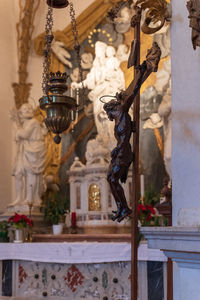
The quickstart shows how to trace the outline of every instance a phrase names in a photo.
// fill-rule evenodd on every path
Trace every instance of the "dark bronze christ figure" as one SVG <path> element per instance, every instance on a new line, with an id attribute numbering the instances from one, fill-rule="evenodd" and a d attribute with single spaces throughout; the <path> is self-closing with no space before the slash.
<path id="1" fill-rule="evenodd" d="M 129 110 L 134 101 L 135 98 L 140 89 L 141 86 L 151 73 L 157 71 L 160 58 L 161 54 L 160 48 L 158 47 L 157 43 L 153 43 L 152 47 L 147 53 L 146 60 L 139 66 L 137 74 L 134 79 L 125 91 L 115 95 L 116 100 L 112 100 L 104 104 L 104 108 L 110 120 L 115 122 L 114 133 L 115 137 L 117 141 L 117 146 L 112 150 L 111 155 L 111 160 L 107 176 L 108 181 L 117 206 L 117 210 L 112 217 L 112 220 L 120 222 L 126 217 L 130 215 L 132 211 L 128 206 L 125 196 L 124 191 L 119 181 L 125 183 L 127 179 L 128 170 L 133 160 L 133 153 L 131 148 L 130 139 L 132 132 L 134 132 L 134 125 L 129 114 Z"/>

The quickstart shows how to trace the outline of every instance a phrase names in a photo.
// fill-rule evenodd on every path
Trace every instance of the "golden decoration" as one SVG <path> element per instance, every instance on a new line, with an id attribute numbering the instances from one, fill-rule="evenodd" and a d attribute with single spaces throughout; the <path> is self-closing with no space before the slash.
<path id="1" fill-rule="evenodd" d="M 90 211 L 101 211 L 101 195 L 99 186 L 96 184 L 91 184 L 89 187 L 88 194 L 88 198 L 89 204 L 88 202 L 89 210 Z"/>
<path id="2" fill-rule="evenodd" d="M 157 144 L 163 160 L 164 160 L 164 145 L 162 137 L 158 128 L 154 128 L 154 133 L 156 138 Z"/>
<path id="3" fill-rule="evenodd" d="M 142 32 L 141 33 L 141 61 L 145 60 L 146 56 L 147 49 L 150 49 L 152 45 L 153 39 L 154 38 L 150 35 L 147 35 Z M 128 69 L 127 68 L 127 62 L 125 61 L 120 64 L 120 68 L 121 68 L 124 74 L 125 78 L 125 82 L 126 88 L 128 87 L 132 80 L 133 76 L 133 69 L 132 67 Z M 147 87 L 151 86 L 155 86 L 156 82 L 156 73 L 152 73 L 149 77 L 144 83 L 141 88 L 141 95 Z M 134 30 L 133 28 L 129 28 L 131 29 L 123 35 L 125 35 L 125 39 L 124 43 L 128 45 L 129 45 L 131 40 L 133 39 L 134 34 Z M 163 64 L 165 61 L 169 59 L 169 55 L 168 57 L 161 59 L 159 64 L 158 69 L 159 70 L 163 68 Z"/>
<path id="4" fill-rule="evenodd" d="M 19 109 L 23 103 L 28 102 L 28 98 L 30 93 L 31 86 L 32 84 L 26 82 L 28 75 L 27 69 L 28 61 L 30 50 L 30 45 L 33 32 L 34 28 L 34 22 L 35 16 L 40 4 L 40 0 L 34 1 L 26 0 L 23 7 L 22 0 L 20 0 L 19 3 L 20 12 L 19 15 L 19 21 L 16 25 L 17 35 L 17 47 L 18 51 L 19 69 L 18 68 L 19 79 L 18 83 L 13 83 L 12 86 L 14 91 L 15 97 L 15 104 L 17 109 Z"/>
<path id="5" fill-rule="evenodd" d="M 141 27 L 141 30 L 146 34 L 152 34 L 156 32 L 162 28 L 165 22 L 165 21 L 169 21 L 171 16 L 170 15 L 168 9 L 168 4 L 166 0 L 137 0 L 135 4 L 136 6 L 139 5 L 141 6 L 142 10 L 147 10 L 146 12 L 145 19 Z M 161 24 L 155 27 L 149 27 L 150 23 L 155 24 L 158 22 Z"/>
<path id="6" fill-rule="evenodd" d="M 44 172 L 43 171 L 44 176 L 49 175 L 53 175 L 54 181 L 55 183 L 59 184 L 60 180 L 59 179 L 59 174 L 61 155 L 61 143 L 59 144 L 54 143 L 53 138 L 54 138 L 54 134 L 53 133 L 49 131 L 45 137 L 46 151 L 46 159 L 45 163 Z M 40 122 L 42 123 L 44 119 L 45 116 L 45 112 L 43 111 L 38 107 L 37 106 L 34 117 Z"/>
<path id="7" fill-rule="evenodd" d="M 50 72 L 52 72 L 57 73 L 55 72 L 60 71 L 62 73 L 66 72 L 64 64 L 58 60 L 58 59 L 54 53 L 51 53 L 51 59 Z"/>
<path id="8" fill-rule="evenodd" d="M 109 36 L 111 36 L 110 33 L 107 33 L 106 30 L 103 30 L 99 28 L 97 29 L 95 29 L 89 33 L 88 38 L 88 42 L 93 49 L 95 45 L 94 44 L 92 40 L 93 35 L 97 32 L 100 33 L 100 32 L 106 36 L 108 40 L 108 43 L 111 44 L 112 44 L 112 38 Z"/>

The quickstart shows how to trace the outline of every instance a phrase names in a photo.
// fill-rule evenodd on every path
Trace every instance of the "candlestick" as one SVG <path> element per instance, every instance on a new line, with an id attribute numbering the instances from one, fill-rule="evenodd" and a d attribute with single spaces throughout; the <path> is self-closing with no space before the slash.
<path id="1" fill-rule="evenodd" d="M 33 187 L 34 186 L 30 185 L 31 193 L 31 200 L 32 201 L 28 202 L 29 210 L 29 219 L 31 220 L 32 215 L 32 211 L 34 199 L 33 194 Z M 29 225 L 28 227 L 28 231 L 27 238 L 26 238 L 28 242 L 32 242 L 32 229 Z"/>
<path id="2" fill-rule="evenodd" d="M 76 214 L 77 213 L 73 212 L 71 214 L 71 233 L 73 234 L 77 233 L 76 224 Z"/>
<path id="3" fill-rule="evenodd" d="M 73 123 L 74 119 L 74 113 L 72 109 L 71 111 L 71 120 Z M 74 98 L 73 97 L 73 89 L 71 86 L 70 91 L 70 97 Z M 73 129 L 73 126 L 72 127 Z"/>
<path id="4" fill-rule="evenodd" d="M 76 227 L 76 214 L 77 213 L 73 212 L 71 214 L 71 225 L 72 227 Z"/>
<path id="5" fill-rule="evenodd" d="M 76 104 L 79 105 L 79 88 L 77 88 L 76 91 Z"/>
<path id="6" fill-rule="evenodd" d="M 144 175 L 140 175 L 140 186 L 141 198 L 144 198 Z"/>
<path id="7" fill-rule="evenodd" d="M 70 97 L 74 98 L 73 97 L 73 89 L 74 88 L 70 87 Z"/>

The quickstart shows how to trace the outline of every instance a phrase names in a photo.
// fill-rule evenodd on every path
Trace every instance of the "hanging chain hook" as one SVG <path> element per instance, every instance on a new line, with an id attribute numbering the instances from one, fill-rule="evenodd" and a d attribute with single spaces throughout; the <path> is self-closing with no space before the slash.
<path id="1" fill-rule="evenodd" d="M 81 65 L 80 47 L 79 41 L 78 38 L 78 33 L 76 20 L 75 16 L 75 12 L 74 7 L 72 2 L 69 3 L 70 11 L 71 23 L 73 36 L 74 38 L 75 46 L 74 44 L 74 49 L 76 53 L 77 60 L 79 72 L 80 79 L 82 84 L 82 89 L 83 91 L 82 96 L 83 100 L 86 96 L 86 92 L 85 89 L 83 82 L 83 73 Z"/>
<path id="2" fill-rule="evenodd" d="M 45 33 L 46 31 L 45 39 L 46 37 L 45 44 L 44 53 L 43 72 L 43 76 L 42 74 L 43 79 L 42 84 L 42 88 L 44 95 L 48 96 L 49 92 L 48 91 L 48 86 L 50 70 L 51 60 L 51 44 L 53 40 L 54 37 L 53 36 L 52 30 L 53 26 L 53 8 L 49 6 L 48 7 L 48 11 L 46 17 Z"/>

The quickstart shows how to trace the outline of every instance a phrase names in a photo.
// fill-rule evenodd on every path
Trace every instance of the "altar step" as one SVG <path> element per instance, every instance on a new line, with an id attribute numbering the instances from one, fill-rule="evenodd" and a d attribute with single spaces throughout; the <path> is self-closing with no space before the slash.
<path id="1" fill-rule="evenodd" d="M 92 242 L 131 242 L 131 234 L 82 234 L 63 234 L 59 235 L 47 234 L 34 234 L 32 238 L 33 238 L 33 242 L 85 242 L 83 241 Z"/>

